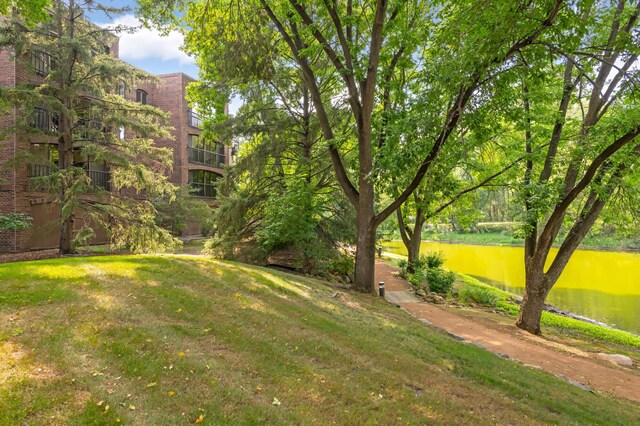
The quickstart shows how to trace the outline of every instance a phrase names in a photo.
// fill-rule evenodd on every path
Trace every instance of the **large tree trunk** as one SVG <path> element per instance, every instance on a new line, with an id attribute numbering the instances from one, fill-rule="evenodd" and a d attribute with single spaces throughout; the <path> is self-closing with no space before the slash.
<path id="1" fill-rule="evenodd" d="M 548 293 L 546 280 L 542 274 L 534 274 L 527 272 L 525 292 L 520 309 L 519 315 L 516 322 L 516 326 L 533 334 L 539 335 L 541 332 L 540 323 L 546 297 Z"/>
<path id="2" fill-rule="evenodd" d="M 374 224 L 374 194 L 372 185 L 368 182 L 361 180 L 360 185 L 361 190 L 356 213 L 357 223 L 357 238 L 355 268 L 354 286 L 357 290 L 365 292 L 375 292 L 375 280 L 374 276 L 375 272 L 376 232 L 377 227 Z"/>
<path id="3" fill-rule="evenodd" d="M 69 254 L 73 251 L 72 246 L 74 222 L 74 211 L 65 212 L 65 206 L 73 195 L 70 192 L 75 178 L 70 170 L 73 165 L 73 131 L 74 123 L 69 111 L 73 110 L 73 105 L 69 79 L 72 75 L 72 71 L 77 53 L 64 47 L 60 38 L 58 44 L 64 55 L 62 59 L 59 86 L 61 93 L 60 98 L 66 109 L 60 112 L 60 121 L 62 134 L 58 141 L 59 163 L 59 170 L 63 172 L 60 192 L 61 214 L 61 225 L 59 245 L 59 254 Z M 69 0 L 67 7 L 69 12 L 68 19 L 65 19 L 67 26 L 64 30 L 63 20 L 65 5 L 61 2 L 57 2 L 58 12 L 58 33 L 61 37 L 64 33 L 69 40 L 73 40 L 75 29 L 75 0 Z"/>
<path id="4" fill-rule="evenodd" d="M 358 290 L 365 292 L 375 292 L 375 282 L 374 278 L 375 270 L 375 230 L 369 229 L 358 233 L 356 252 L 355 268 L 354 287 Z"/>

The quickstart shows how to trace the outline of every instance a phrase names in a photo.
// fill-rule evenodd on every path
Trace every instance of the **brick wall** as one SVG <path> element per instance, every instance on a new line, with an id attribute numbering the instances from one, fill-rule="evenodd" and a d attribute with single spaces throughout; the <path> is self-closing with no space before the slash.
<path id="1" fill-rule="evenodd" d="M 144 83 L 130 90 L 129 95 L 134 100 L 138 87 L 148 92 L 148 103 L 170 113 L 170 125 L 174 127 L 173 140 L 159 139 L 155 141 L 157 146 L 172 148 L 174 155 L 173 171 L 170 176 L 171 183 L 184 187 L 188 185 L 188 172 L 195 169 L 210 170 L 222 175 L 222 169 L 208 166 L 188 163 L 188 135 L 199 135 L 202 131 L 188 125 L 188 105 L 185 98 L 187 85 L 194 80 L 183 73 L 176 73 L 159 76 L 160 83 Z M 51 194 L 36 192 L 29 188 L 29 166 L 24 162 L 11 168 L 0 168 L 0 177 L 6 181 L 0 184 L 0 213 L 19 212 L 38 217 L 44 216 L 40 212 L 43 203 L 51 203 Z M 0 134 L 0 164 L 14 158 L 22 151 L 29 151 L 30 143 L 56 143 L 55 137 L 38 136 L 20 137 L 10 130 L 16 118 L 31 111 L 14 110 L 8 115 L 0 116 L 0 129 L 5 132 Z M 39 223 L 24 231 L 16 232 L 0 232 L 0 251 L 23 251 L 35 247 L 40 248 L 41 244 L 36 244 L 39 238 L 54 241 L 53 234 L 48 236 L 38 234 L 44 232 L 43 224 Z M 13 87 L 17 84 L 28 82 L 38 84 L 43 81 L 43 77 L 36 75 L 26 68 L 16 63 L 9 51 L 0 51 L 0 85 L 4 87 Z M 111 54 L 117 57 L 119 53 L 119 39 L 114 39 L 111 45 Z M 186 233 L 193 234 L 199 232 L 199 223 L 190 223 Z M 225 147 L 225 155 L 228 163 L 230 157 L 230 147 Z"/>

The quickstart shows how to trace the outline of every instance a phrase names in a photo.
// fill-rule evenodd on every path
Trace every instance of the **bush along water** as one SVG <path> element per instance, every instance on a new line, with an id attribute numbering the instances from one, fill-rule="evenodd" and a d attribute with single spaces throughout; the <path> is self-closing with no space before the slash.
<path id="1" fill-rule="evenodd" d="M 455 274 L 442 268 L 445 259 L 441 252 L 431 252 L 422 256 L 417 261 L 410 263 L 406 261 L 399 262 L 401 276 L 411 283 L 414 291 L 419 296 L 426 297 L 430 292 L 442 295 L 449 293 L 455 280 Z"/>

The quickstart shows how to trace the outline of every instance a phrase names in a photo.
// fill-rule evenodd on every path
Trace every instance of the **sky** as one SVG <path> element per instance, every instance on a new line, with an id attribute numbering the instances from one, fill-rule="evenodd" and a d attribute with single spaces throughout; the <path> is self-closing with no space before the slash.
<path id="1" fill-rule="evenodd" d="M 198 78 L 198 69 L 194 60 L 181 50 L 184 38 L 179 32 L 172 32 L 165 36 L 161 36 L 159 31 L 143 28 L 133 12 L 137 5 L 136 0 L 102 0 L 105 6 L 119 7 L 127 7 L 131 10 L 121 15 L 111 18 L 99 12 L 86 13 L 87 18 L 96 24 L 106 27 L 114 27 L 121 25 L 136 28 L 136 32 L 119 34 L 119 58 L 139 68 L 155 75 L 182 72 L 194 78 Z M 229 105 L 229 112 L 234 116 L 242 104 L 242 100 L 234 96 Z"/>
<path id="2" fill-rule="evenodd" d="M 136 0 L 104 0 L 104 4 L 116 7 L 129 6 L 132 10 L 111 20 L 102 13 L 90 13 L 86 15 L 91 21 L 102 26 L 110 27 L 118 25 L 125 25 L 138 28 L 136 32 L 131 34 L 123 33 L 119 34 L 120 39 L 119 46 L 119 57 L 135 66 L 153 74 L 163 74 L 179 72 L 183 72 L 195 78 L 198 78 L 198 69 L 193 59 L 180 50 L 183 43 L 183 36 L 177 32 L 171 32 L 168 36 L 162 37 L 158 31 L 140 28 L 140 24 L 133 11 L 136 5 Z"/>

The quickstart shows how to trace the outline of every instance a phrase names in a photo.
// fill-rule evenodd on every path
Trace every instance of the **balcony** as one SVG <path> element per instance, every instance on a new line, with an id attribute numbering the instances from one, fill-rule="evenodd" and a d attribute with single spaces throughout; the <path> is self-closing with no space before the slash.
<path id="1" fill-rule="evenodd" d="M 223 153 L 219 153 L 207 150 L 196 148 L 188 147 L 188 159 L 189 163 L 205 165 L 215 167 L 219 167 L 225 163 L 225 157 Z"/>
<path id="2" fill-rule="evenodd" d="M 59 129 L 59 117 L 57 113 L 52 113 L 45 109 L 40 107 L 35 107 L 34 110 L 31 125 L 32 128 L 40 130 L 44 132 L 57 132 Z"/>
<path id="3" fill-rule="evenodd" d="M 194 182 L 189 182 L 190 190 L 190 195 L 197 197 L 210 198 L 215 198 L 216 192 L 215 184 L 198 183 Z"/>
<path id="4" fill-rule="evenodd" d="M 188 124 L 189 126 L 197 128 L 201 128 L 201 124 L 202 120 L 199 115 L 193 112 L 190 108 L 187 112 Z"/>
<path id="5" fill-rule="evenodd" d="M 110 172 L 91 170 L 85 170 L 86 174 L 87 174 L 91 181 L 93 186 L 99 189 L 102 189 L 106 191 L 111 191 L 110 180 Z"/>
<path id="6" fill-rule="evenodd" d="M 84 171 L 91 181 L 92 187 L 108 191 L 111 191 L 110 180 L 110 173 L 105 171 L 89 170 Z M 34 164 L 30 164 L 29 178 L 38 178 L 50 176 L 54 170 L 54 167 L 50 165 Z"/>
<path id="7" fill-rule="evenodd" d="M 32 164 L 30 166 L 30 172 L 29 177 L 45 177 L 51 175 L 52 170 L 52 166 L 50 165 Z"/>

